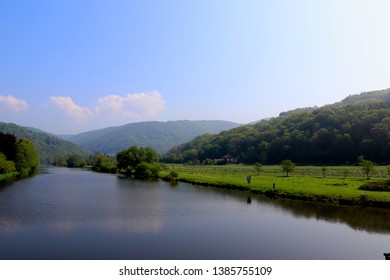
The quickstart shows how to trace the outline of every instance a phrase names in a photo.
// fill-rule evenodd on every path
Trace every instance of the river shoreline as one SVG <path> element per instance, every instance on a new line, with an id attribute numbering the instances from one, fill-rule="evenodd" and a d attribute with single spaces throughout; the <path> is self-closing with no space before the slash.
<path id="1" fill-rule="evenodd" d="M 227 190 L 237 190 L 251 193 L 264 195 L 271 199 L 279 199 L 277 198 L 289 199 L 307 202 L 314 202 L 325 203 L 335 205 L 351 206 L 368 207 L 386 208 L 390 208 L 390 202 L 386 201 L 371 201 L 364 198 L 365 196 L 360 197 L 355 199 L 350 199 L 336 196 L 334 197 L 322 195 L 315 195 L 303 194 L 299 195 L 290 193 L 281 192 L 277 190 L 266 190 L 266 191 L 240 187 L 239 186 L 226 184 L 226 185 L 215 184 L 211 183 L 199 182 L 195 180 L 179 179 L 177 181 L 206 187 L 210 187 Z"/>
<path id="2" fill-rule="evenodd" d="M 0 184 L 5 183 L 11 182 L 15 180 L 16 179 L 18 174 L 16 173 L 3 173 L 5 174 L 0 174 Z"/>
<path id="3" fill-rule="evenodd" d="M 385 180 L 385 177 L 379 177 L 368 180 L 358 176 L 342 177 L 336 171 L 340 173 L 340 167 L 329 167 L 330 172 L 335 172 L 334 176 L 323 177 L 316 175 L 308 175 L 306 171 L 313 171 L 316 167 L 301 167 L 300 173 L 289 176 L 284 176 L 273 171 L 274 167 L 265 166 L 262 174 L 255 173 L 249 167 L 241 166 L 222 167 L 192 166 L 186 166 L 172 165 L 169 170 L 176 170 L 178 174 L 177 181 L 215 188 L 246 191 L 255 194 L 261 194 L 273 199 L 283 198 L 301 201 L 323 203 L 337 205 L 384 208 L 390 208 L 390 192 L 359 190 L 360 186 L 368 182 Z M 348 168 L 348 172 L 353 175 L 358 169 L 355 167 L 342 167 L 343 169 Z M 164 179 L 168 174 L 168 170 L 164 170 L 160 172 L 159 178 Z M 247 176 L 251 176 L 251 182 L 247 182 Z"/>

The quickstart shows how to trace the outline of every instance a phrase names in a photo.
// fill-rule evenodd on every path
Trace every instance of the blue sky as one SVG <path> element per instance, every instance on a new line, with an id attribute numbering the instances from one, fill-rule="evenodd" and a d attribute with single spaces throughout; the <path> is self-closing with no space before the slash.
<path id="1" fill-rule="evenodd" d="M 194 120 L 210 120 L 218 119 L 246 123 L 277 115 L 281 112 L 301 107 L 320 106 L 336 102 L 352 94 L 390 87 L 389 67 L 390 63 L 390 1 L 333 0 L 321 1 L 279 1 L 180 0 L 174 1 L 142 0 L 46 1 L 0 0 L 0 121 L 35 127 L 51 132 L 61 134 L 74 133 L 132 122 L 155 120 L 162 121 L 187 119 Z"/>

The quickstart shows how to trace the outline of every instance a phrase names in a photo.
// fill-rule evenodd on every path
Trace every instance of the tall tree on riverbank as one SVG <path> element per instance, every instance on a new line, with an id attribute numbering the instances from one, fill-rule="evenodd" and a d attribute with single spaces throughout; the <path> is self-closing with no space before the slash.
<path id="1" fill-rule="evenodd" d="M 120 172 L 129 176 L 135 175 L 143 173 L 145 175 L 137 177 L 151 177 L 147 174 L 155 175 L 156 173 L 154 165 L 145 165 L 145 164 L 150 164 L 154 163 L 158 161 L 158 156 L 157 152 L 152 149 L 148 147 L 141 147 L 133 146 L 129 148 L 118 153 L 116 157 L 117 161 L 117 165 Z M 153 170 L 149 171 L 142 172 L 142 170 L 148 170 L 151 168 L 145 168 L 148 166 L 153 166 Z"/>
<path id="2" fill-rule="evenodd" d="M 8 133 L 4 133 L 0 131 L 0 152 L 2 152 L 5 156 L 7 160 L 14 161 L 15 159 L 15 149 L 16 137 L 13 135 Z"/>
<path id="3" fill-rule="evenodd" d="M 5 157 L 4 153 L 0 152 L 0 174 L 9 173 L 17 172 L 16 171 L 15 163 L 12 161 L 7 160 L 6 155 Z"/>
<path id="4" fill-rule="evenodd" d="M 28 176 L 36 172 L 39 164 L 39 159 L 37 154 L 30 140 L 22 138 L 18 139 L 13 135 L 0 132 L 0 173 L 12 173 L 16 172 L 21 176 Z"/>
<path id="5" fill-rule="evenodd" d="M 24 139 L 18 139 L 16 143 L 15 150 L 16 150 L 15 161 L 16 168 L 18 172 L 19 172 L 21 176 L 28 176 L 36 172 L 39 164 L 39 159 L 37 154 L 33 147 L 33 146 L 30 140 Z"/>
<path id="6" fill-rule="evenodd" d="M 117 169 L 117 163 L 114 157 L 107 155 L 98 153 L 93 156 L 93 164 L 92 169 L 99 172 L 110 173 L 116 173 Z"/>

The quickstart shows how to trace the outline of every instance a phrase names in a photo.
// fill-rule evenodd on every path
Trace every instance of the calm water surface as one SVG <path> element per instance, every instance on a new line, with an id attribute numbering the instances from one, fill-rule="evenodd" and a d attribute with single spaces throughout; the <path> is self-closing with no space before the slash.
<path id="1" fill-rule="evenodd" d="M 253 196 L 248 204 L 248 193 L 200 187 L 182 183 L 173 186 L 161 181 L 144 181 L 121 179 L 115 175 L 100 174 L 88 171 L 62 168 L 46 168 L 43 173 L 35 177 L 0 186 L 0 259 L 288 259 L 383 259 L 383 252 L 390 252 L 390 210 L 333 206 L 284 200 L 271 200 L 262 196 Z"/>

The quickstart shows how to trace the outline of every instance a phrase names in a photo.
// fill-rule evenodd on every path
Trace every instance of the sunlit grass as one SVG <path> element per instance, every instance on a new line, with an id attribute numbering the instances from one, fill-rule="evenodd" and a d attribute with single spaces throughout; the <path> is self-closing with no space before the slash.
<path id="1" fill-rule="evenodd" d="M 298 166 L 295 171 L 287 176 L 283 172 L 280 166 L 263 166 L 259 174 L 254 166 L 244 165 L 202 166 L 167 165 L 167 170 L 162 172 L 161 177 L 170 170 L 174 170 L 178 172 L 178 179 L 184 181 L 200 184 L 248 190 L 248 186 L 253 191 L 263 193 L 275 190 L 279 195 L 311 200 L 338 200 L 342 199 L 353 201 L 361 199 L 363 195 L 368 201 L 379 201 L 390 202 L 390 192 L 376 192 L 364 191 L 357 189 L 362 185 L 367 182 L 366 176 L 359 166 L 326 166 L 324 171 L 324 166 Z M 388 177 L 386 166 L 378 166 L 371 175 L 371 181 L 376 180 L 382 180 Z M 252 179 L 249 185 L 247 181 L 247 176 L 251 176 Z"/>

